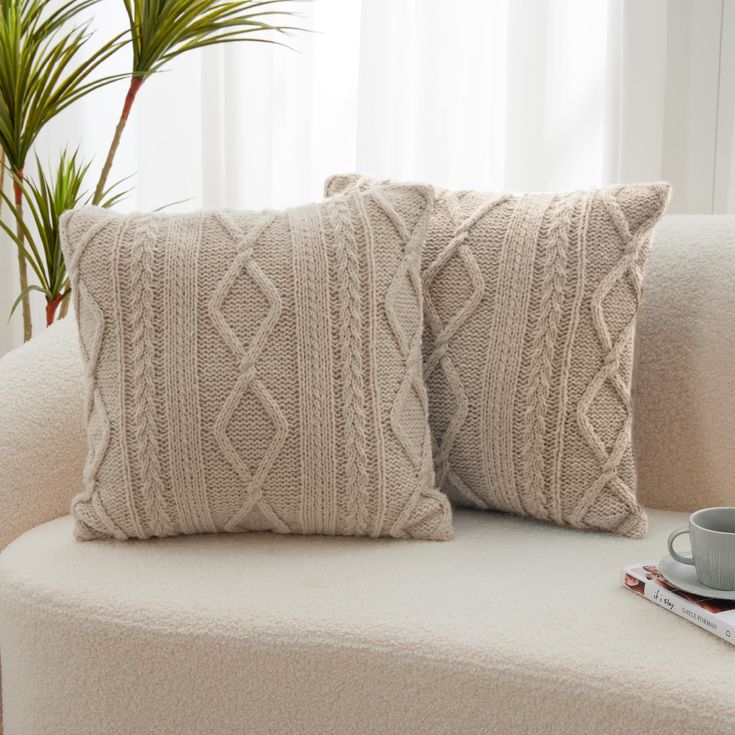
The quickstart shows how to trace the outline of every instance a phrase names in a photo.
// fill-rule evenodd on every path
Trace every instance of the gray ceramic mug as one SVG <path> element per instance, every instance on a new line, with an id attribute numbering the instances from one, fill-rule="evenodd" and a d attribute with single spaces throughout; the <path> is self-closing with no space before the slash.
<path id="1" fill-rule="evenodd" d="M 718 507 L 699 510 L 690 516 L 689 526 L 672 532 L 668 540 L 669 554 L 678 562 L 695 566 L 698 579 L 702 584 L 715 589 L 731 591 L 735 589 L 735 507 Z M 689 532 L 692 551 L 692 557 L 683 556 L 674 550 L 673 543 L 678 536 Z"/>

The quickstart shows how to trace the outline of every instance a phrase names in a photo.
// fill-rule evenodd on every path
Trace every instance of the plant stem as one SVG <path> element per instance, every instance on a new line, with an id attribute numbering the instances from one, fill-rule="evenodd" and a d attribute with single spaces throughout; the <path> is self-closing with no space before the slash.
<path id="1" fill-rule="evenodd" d="M 47 301 L 46 310 L 46 325 L 49 326 L 54 322 L 56 311 L 59 305 L 62 300 L 61 294 L 58 294 L 53 300 Z"/>
<path id="2" fill-rule="evenodd" d="M 0 190 L 4 191 L 5 178 L 6 168 L 6 157 L 4 149 L 0 147 Z M 2 211 L 2 205 L 3 201 L 0 197 L 0 215 Z M 2 0 L 0 0 L 0 10 L 2 7 Z"/>
<path id="3" fill-rule="evenodd" d="M 23 179 L 23 169 L 18 169 L 15 173 L 16 178 L 13 182 L 13 187 L 16 210 L 16 229 L 18 241 L 22 245 L 24 241 L 24 234 L 22 226 L 23 216 L 23 193 L 20 184 Z M 32 326 L 30 306 L 30 299 L 27 291 L 22 298 L 22 307 L 24 338 L 25 343 L 32 337 Z M 27 267 L 25 258 L 22 250 L 18 247 L 19 283 L 22 291 L 27 290 L 28 282 Z"/>
<path id="4" fill-rule="evenodd" d="M 130 85 L 126 95 L 121 115 L 115 130 L 112 142 L 96 188 L 92 204 L 97 205 L 101 202 L 104 195 L 107 180 L 124 130 L 132 107 L 138 92 L 144 81 L 144 78 L 136 76 L 131 76 Z"/>

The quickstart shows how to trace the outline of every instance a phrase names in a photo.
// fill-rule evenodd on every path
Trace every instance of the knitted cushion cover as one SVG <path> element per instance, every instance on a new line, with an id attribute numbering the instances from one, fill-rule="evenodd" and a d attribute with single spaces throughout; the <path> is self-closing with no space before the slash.
<path id="1" fill-rule="evenodd" d="M 427 384 L 438 483 L 456 504 L 509 511 L 575 527 L 604 529 L 635 538 L 646 534 L 646 516 L 636 499 L 636 478 L 631 445 L 631 410 L 630 391 L 634 329 L 652 231 L 665 210 L 670 186 L 658 183 L 561 194 L 503 195 L 437 190 L 434 213 L 424 249 L 422 271 L 426 325 L 424 340 L 424 373 Z M 333 177 L 326 182 L 326 194 L 367 188 L 376 182 L 353 175 Z"/>
<path id="2" fill-rule="evenodd" d="M 427 187 L 392 186 L 281 212 L 218 212 L 178 215 L 113 213 L 94 207 L 67 213 L 62 220 L 62 244 L 71 275 L 85 372 L 88 449 L 83 491 L 72 503 L 78 539 L 148 537 L 200 532 L 266 530 L 286 533 L 360 535 L 447 539 L 451 536 L 451 511 L 446 497 L 435 488 L 421 359 L 422 310 L 420 252 L 432 211 L 433 192 Z"/>

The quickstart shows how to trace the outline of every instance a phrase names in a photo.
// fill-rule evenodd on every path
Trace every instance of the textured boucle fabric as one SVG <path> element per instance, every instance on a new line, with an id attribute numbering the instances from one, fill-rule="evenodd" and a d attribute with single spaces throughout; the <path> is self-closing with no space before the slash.
<path id="1" fill-rule="evenodd" d="M 75 544 L 69 518 L 52 521 L 25 534 L 0 555 L 0 642 L 5 690 L 6 735 L 80 735 L 181 734 L 418 735 L 476 734 L 613 735 L 680 733 L 719 735 L 735 732 L 735 689 L 732 684 L 733 650 L 731 644 L 621 588 L 620 567 L 635 560 L 660 557 L 670 530 L 687 522 L 684 514 L 651 511 L 649 536 L 640 542 L 609 534 L 576 531 L 509 515 L 461 509 L 455 515 L 455 539 L 447 544 L 398 544 L 394 541 L 253 534 L 178 537 L 131 543 Z"/>
<path id="2" fill-rule="evenodd" d="M 82 386 L 82 368 L 75 321 L 71 318 L 62 320 L 35 336 L 31 341 L 0 358 L 0 549 L 25 531 L 41 523 L 68 513 L 70 498 L 81 491 L 81 478 L 85 455 L 85 443 L 81 396 Z"/>
<path id="3" fill-rule="evenodd" d="M 659 182 L 561 194 L 491 194 L 437 190 L 435 208 L 424 251 L 423 276 L 426 329 L 424 337 L 424 374 L 427 385 L 438 484 L 456 504 L 523 514 L 574 527 L 603 529 L 635 538 L 645 534 L 647 517 L 636 499 L 636 478 L 631 445 L 631 379 L 634 329 L 653 228 L 664 213 L 670 186 Z M 326 181 L 326 194 L 367 189 L 376 182 L 356 176 L 337 176 Z"/>
<path id="4" fill-rule="evenodd" d="M 88 452 L 83 491 L 72 503 L 78 539 L 145 537 L 220 531 L 267 530 L 286 533 L 388 536 L 445 540 L 452 535 L 448 500 L 434 487 L 425 390 L 421 373 L 422 299 L 420 277 L 420 252 L 432 210 L 432 191 L 427 187 L 391 186 L 282 212 L 219 212 L 184 215 L 141 214 L 121 215 L 91 207 L 65 215 L 62 221 L 62 241 L 74 289 L 86 379 Z"/>
<path id="5" fill-rule="evenodd" d="M 658 228 L 648 267 L 645 293 L 637 328 L 633 377 L 634 447 L 639 477 L 639 497 L 644 506 L 691 512 L 702 507 L 735 506 L 735 368 L 735 216 L 709 216 L 678 215 L 666 217 Z"/>

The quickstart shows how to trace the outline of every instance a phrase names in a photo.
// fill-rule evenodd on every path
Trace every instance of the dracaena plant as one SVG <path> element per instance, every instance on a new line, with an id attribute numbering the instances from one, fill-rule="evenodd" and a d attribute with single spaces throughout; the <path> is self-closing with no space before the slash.
<path id="1" fill-rule="evenodd" d="M 36 173 L 20 179 L 11 172 L 11 176 L 27 204 L 26 215 L 30 214 L 30 222 L 26 222 L 15 201 L 4 192 L 0 192 L 3 201 L 19 223 L 22 230 L 20 234 L 0 219 L 0 226 L 16 245 L 19 251 L 36 276 L 37 282 L 26 286 L 20 293 L 12 307 L 11 315 L 25 297 L 34 291 L 42 293 L 46 301 L 46 325 L 53 323 L 58 307 L 67 305 L 70 288 L 66 267 L 60 244 L 59 218 L 65 211 L 90 202 L 92 196 L 85 191 L 84 183 L 90 164 L 82 160 L 76 151 L 70 154 L 64 149 L 55 168 L 46 172 L 36 156 Z M 99 206 L 112 207 L 129 193 L 120 189 L 120 181 L 104 193 Z"/>
<path id="2" fill-rule="evenodd" d="M 130 39 L 133 51 L 129 85 L 120 116 L 96 189 L 94 201 L 99 202 L 103 196 L 111 167 L 129 116 L 139 90 L 146 80 L 178 56 L 192 50 L 223 43 L 240 42 L 279 43 L 272 35 L 299 29 L 280 22 L 294 13 L 283 8 L 288 0 L 122 0 L 129 20 Z M 271 37 L 262 35 L 271 31 Z"/>
<path id="3" fill-rule="evenodd" d="M 23 225 L 23 182 L 26 159 L 33 144 L 43 127 L 63 110 L 83 96 L 120 77 L 93 78 L 95 71 L 124 44 L 123 34 L 108 41 L 90 52 L 88 45 L 91 35 L 86 24 L 79 22 L 80 15 L 99 0 L 63 0 L 58 3 L 50 3 L 46 0 L 3 0 L 0 4 L 0 141 L 4 154 L 4 161 L 12 173 L 16 222 L 16 240 L 22 245 L 18 249 L 18 258 L 25 341 L 30 338 L 32 331 L 25 251 L 22 246 L 27 230 Z"/>
<path id="4" fill-rule="evenodd" d="M 82 183 L 90 167 L 75 155 L 63 154 L 54 172 L 45 173 L 39 165 L 35 179 L 27 182 L 24 174 L 27 155 L 40 131 L 57 114 L 83 96 L 117 79 L 130 79 L 121 114 L 91 202 L 106 207 L 119 199 L 106 185 L 118 146 L 137 94 L 144 82 L 181 54 L 216 44 L 247 41 L 280 44 L 277 35 L 298 29 L 280 22 L 295 13 L 282 7 L 290 0 L 122 0 L 128 19 L 128 29 L 88 54 L 89 27 L 78 22 L 80 15 L 100 0 L 0 0 L 0 157 L 10 172 L 13 185 L 13 198 L 2 196 L 16 223 L 13 231 L 4 221 L 1 226 L 17 246 L 20 276 L 20 293 L 15 305 L 23 305 L 24 339 L 29 339 L 32 333 L 29 294 L 37 290 L 45 295 L 47 323 L 52 322 L 61 303 L 62 314 L 68 303 L 69 285 L 58 241 L 58 220 L 63 211 L 85 201 Z M 97 68 L 128 42 L 132 48 L 132 66 L 126 73 L 96 78 Z M 39 284 L 28 284 L 27 263 L 32 269 Z M 29 203 L 31 219 L 25 220 L 24 199 Z"/>

